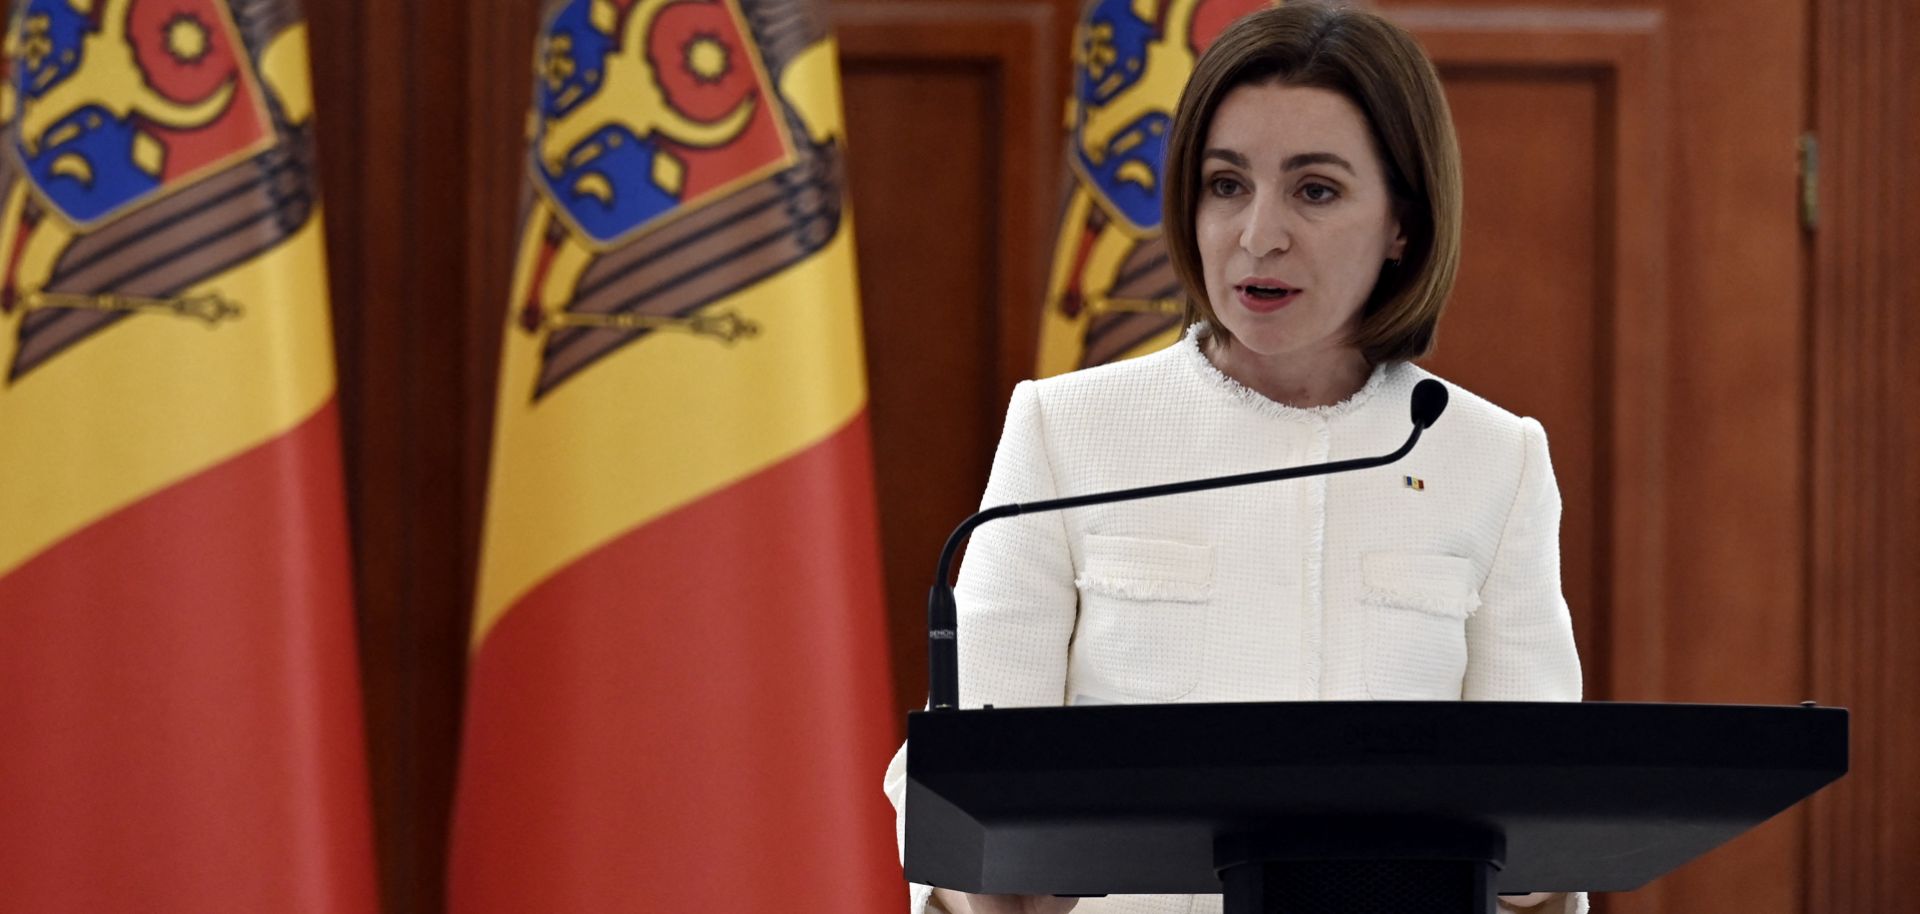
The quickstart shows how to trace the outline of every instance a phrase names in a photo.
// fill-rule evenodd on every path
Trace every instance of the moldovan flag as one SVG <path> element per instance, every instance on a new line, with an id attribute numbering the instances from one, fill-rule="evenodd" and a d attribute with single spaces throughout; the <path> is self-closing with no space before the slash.
<path id="1" fill-rule="evenodd" d="M 1234 20 L 1270 3 L 1265 0 L 1092 0 L 1075 32 L 1073 90 L 1067 104 L 1069 182 L 1049 279 L 1040 337 L 1037 376 L 1044 377 L 1153 352 L 1180 338 L 1185 299 L 1161 236 L 1161 181 L 1169 132 L 1181 92 L 1200 53 Z"/>
<path id="2" fill-rule="evenodd" d="M 529 182 L 506 329 L 450 866 L 451 912 L 897 911 L 905 904 L 888 807 L 878 781 L 894 746 L 851 229 L 843 198 L 844 135 L 835 49 L 813 4 L 799 0 L 572 0 L 548 3 L 537 45 L 527 158 Z"/>
<path id="3" fill-rule="evenodd" d="M 305 25 L 295 4 L 280 0 L 19 0 L 9 14 L 0 110 L 0 564 L 0 910 L 27 912 L 373 912 L 376 899 L 322 232 L 313 168 Z"/>

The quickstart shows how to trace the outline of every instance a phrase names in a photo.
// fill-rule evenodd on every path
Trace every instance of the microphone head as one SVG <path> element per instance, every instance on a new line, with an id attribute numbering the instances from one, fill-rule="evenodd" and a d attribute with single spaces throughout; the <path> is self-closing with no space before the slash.
<path id="1" fill-rule="evenodd" d="M 1449 397 L 1448 388 L 1441 382 L 1430 378 L 1421 381 L 1416 385 L 1411 398 L 1411 416 L 1413 424 L 1424 430 L 1431 427 L 1447 406 Z"/>

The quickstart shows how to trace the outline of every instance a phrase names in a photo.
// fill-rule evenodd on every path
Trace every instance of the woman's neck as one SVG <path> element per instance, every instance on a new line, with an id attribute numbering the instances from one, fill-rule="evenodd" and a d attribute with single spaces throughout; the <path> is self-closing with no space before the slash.
<path id="1" fill-rule="evenodd" d="M 1372 367 L 1358 350 L 1346 348 L 1264 357 L 1241 345 L 1224 346 L 1215 337 L 1202 338 L 1202 351 L 1211 363 L 1226 376 L 1272 401 L 1297 408 L 1310 408 L 1334 405 L 1346 400 L 1363 388 L 1372 373 Z"/>

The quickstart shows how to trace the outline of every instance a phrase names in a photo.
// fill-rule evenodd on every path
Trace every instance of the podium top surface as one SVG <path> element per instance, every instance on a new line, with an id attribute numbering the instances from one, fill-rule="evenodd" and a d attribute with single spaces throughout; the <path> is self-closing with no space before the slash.
<path id="1" fill-rule="evenodd" d="M 1848 712 L 1833 708 L 1630 703 L 1302 702 L 1108 706 L 917 712 L 909 718 L 906 866 L 909 879 L 971 891 L 1085 893 L 1209 893 L 1221 890 L 1214 870 L 1216 845 L 1253 836 L 1282 837 L 1310 847 L 1317 828 L 1365 832 L 1375 822 L 1385 846 L 1405 839 L 1406 823 L 1451 823 L 1496 831 L 1506 838 L 1498 891 L 1617 891 L 1637 888 L 1797 803 L 1848 770 Z"/>

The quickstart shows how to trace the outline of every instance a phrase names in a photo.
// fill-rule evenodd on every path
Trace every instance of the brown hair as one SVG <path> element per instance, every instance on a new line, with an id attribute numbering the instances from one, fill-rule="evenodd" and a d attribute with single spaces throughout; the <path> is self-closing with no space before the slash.
<path id="1" fill-rule="evenodd" d="M 1173 266 L 1187 292 L 1187 323 L 1205 319 L 1217 339 L 1231 345 L 1232 337 L 1218 321 L 1207 297 L 1194 225 L 1203 145 L 1215 110 L 1228 92 L 1243 85 L 1269 83 L 1326 89 L 1341 94 L 1359 108 L 1369 125 L 1407 243 L 1400 265 L 1385 266 L 1362 310 L 1360 326 L 1351 341 L 1372 364 L 1417 359 L 1432 350 L 1438 320 L 1453 286 L 1458 264 L 1462 202 L 1459 154 L 1450 114 L 1434 68 L 1409 34 L 1374 14 L 1316 2 L 1296 2 L 1251 13 L 1227 28 L 1199 59 L 1180 100 L 1170 135 L 1164 172 L 1163 231 Z"/>

